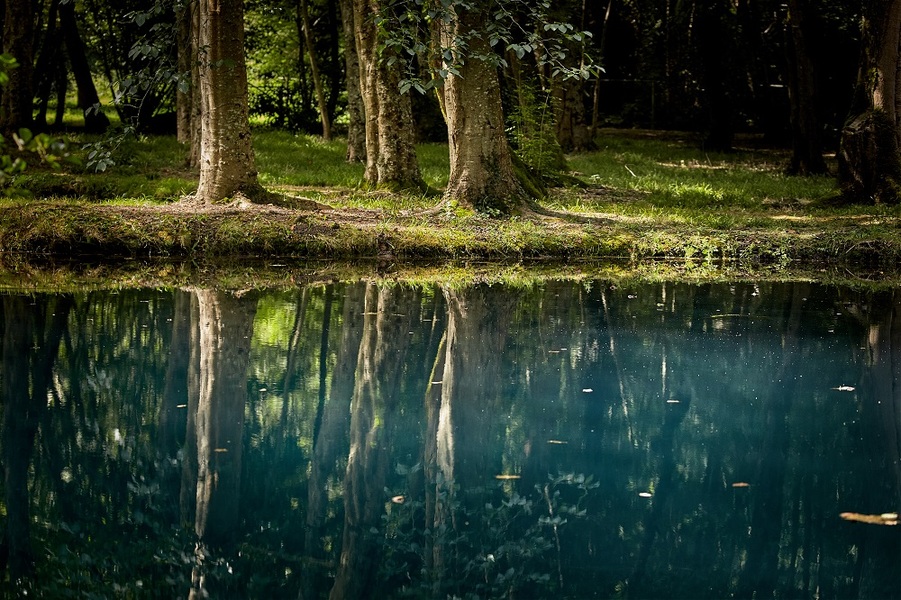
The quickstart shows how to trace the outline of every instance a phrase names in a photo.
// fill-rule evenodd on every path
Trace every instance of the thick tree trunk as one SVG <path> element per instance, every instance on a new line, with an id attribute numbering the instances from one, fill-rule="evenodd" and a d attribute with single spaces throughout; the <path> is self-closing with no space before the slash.
<path id="1" fill-rule="evenodd" d="M 200 177 L 196 199 L 204 203 L 217 203 L 241 193 L 251 200 L 262 199 L 266 194 L 257 179 L 248 118 L 248 93 L 244 47 L 243 0 L 199 0 L 200 24 L 200 47 L 205 50 L 199 70 L 202 122 L 200 152 Z"/>
<path id="2" fill-rule="evenodd" d="M 6 135 L 16 132 L 22 127 L 32 127 L 33 105 L 33 56 L 35 16 L 30 1 L 14 0 L 5 2 L 5 15 L 2 36 L 2 52 L 13 56 L 19 64 L 18 68 L 11 70 L 8 74 L 9 80 L 0 92 L 0 133 Z"/>
<path id="3" fill-rule="evenodd" d="M 366 136 L 364 108 L 360 85 L 360 63 L 355 40 L 355 33 L 353 0 L 339 0 L 343 31 L 348 124 L 346 161 L 351 162 L 366 162 Z"/>
<path id="4" fill-rule="evenodd" d="M 807 175 L 823 174 L 827 171 L 822 152 L 822 126 L 819 119 L 814 66 L 808 47 L 810 10 L 808 0 L 790 0 L 787 29 L 788 87 L 791 112 L 792 156 L 788 170 L 790 174 Z"/>
<path id="5" fill-rule="evenodd" d="M 303 33 L 310 62 L 312 77 L 319 110 L 322 127 L 322 136 L 325 141 L 331 141 L 331 124 L 326 102 L 325 93 L 320 75 L 318 58 L 315 49 L 314 41 L 307 0 L 300 0 L 298 6 Z"/>
<path id="6" fill-rule="evenodd" d="M 851 117 L 842 132 L 839 155 L 839 181 L 844 198 L 849 201 L 895 204 L 901 201 L 901 98 L 899 74 L 901 67 L 901 0 L 873 0 L 866 4 L 862 20 L 863 48 L 854 107 Z"/>
<path id="7" fill-rule="evenodd" d="M 399 56 L 390 56 L 396 51 L 380 46 L 375 18 L 386 9 L 380 0 L 354 0 L 354 23 L 357 51 L 360 63 L 360 87 L 363 98 L 366 129 L 366 164 L 365 179 L 372 185 L 394 189 L 422 189 L 424 185 L 422 179 L 415 150 L 415 135 L 410 96 L 399 92 L 401 60 Z M 393 64 L 388 58 L 397 58 Z"/>
<path id="8" fill-rule="evenodd" d="M 109 121 L 105 114 L 100 111 L 100 100 L 95 86 L 86 54 L 85 47 L 78 29 L 74 2 L 60 3 L 59 9 L 60 23 L 65 41 L 66 49 L 77 89 L 77 104 L 83 115 L 84 119 L 85 131 L 89 133 L 103 133 L 109 126 Z"/>
<path id="9" fill-rule="evenodd" d="M 450 158 L 450 175 L 444 198 L 477 210 L 500 214 L 512 214 L 525 209 L 528 195 L 517 177 L 509 145 L 506 138 L 499 83 L 495 67 L 478 56 L 490 56 L 492 52 L 486 37 L 477 35 L 470 37 L 463 64 L 459 66 L 459 76 L 450 74 L 445 82 L 443 96 L 447 120 Z M 452 48 L 458 36 L 466 37 L 483 26 L 486 15 L 475 7 L 469 10 L 458 8 L 452 22 L 444 24 L 439 33 L 442 47 Z"/>

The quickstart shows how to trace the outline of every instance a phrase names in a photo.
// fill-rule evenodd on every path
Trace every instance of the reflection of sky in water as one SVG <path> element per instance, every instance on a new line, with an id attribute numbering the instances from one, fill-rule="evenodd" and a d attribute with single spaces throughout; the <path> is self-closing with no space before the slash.
<path id="1" fill-rule="evenodd" d="M 186 595 L 194 575 L 211 595 L 326 597 L 334 587 L 349 597 L 444 596 L 591 597 L 695 597 L 758 596 L 891 597 L 899 594 L 893 574 L 900 558 L 897 527 L 885 526 L 899 506 L 899 296 L 801 284 L 646 285 L 548 282 L 525 289 L 342 285 L 250 294 L 223 302 L 220 334 L 194 338 L 198 298 L 187 292 L 135 291 L 82 293 L 69 306 L 59 297 L 3 301 L 8 331 L 34 337 L 28 355 L 4 354 L 4 376 L 38 368 L 57 312 L 67 318 L 40 403 L 4 402 L 4 445 L 26 438 L 9 426 L 17 418 L 36 426 L 30 450 L 4 461 L 15 472 L 29 473 L 30 527 L 6 530 L 30 537 L 39 590 L 116 588 Z M 249 354 L 225 343 L 218 362 L 203 362 L 239 318 L 252 319 Z M 247 383 L 202 399 L 203 368 L 221 380 L 247 372 Z M 194 551 L 194 530 L 212 537 L 219 526 L 228 529 L 219 548 L 206 541 L 206 558 Z M 4 515 L 14 525 L 18 509 L 14 481 L 4 487 Z M 30 331 L 9 324 L 26 313 L 33 319 Z M 243 412 L 225 406 L 244 393 Z M 206 528 L 190 525 L 208 513 Z M 125 549 L 117 540 L 140 540 Z"/>

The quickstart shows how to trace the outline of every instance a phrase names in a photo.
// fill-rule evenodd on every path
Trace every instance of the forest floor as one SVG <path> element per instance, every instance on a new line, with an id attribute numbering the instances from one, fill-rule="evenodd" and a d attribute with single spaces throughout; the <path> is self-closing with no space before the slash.
<path id="1" fill-rule="evenodd" d="M 0 261 L 14 271 L 39 263 L 124 264 L 189 261 L 222 264 L 305 264 L 311 261 L 352 261 L 380 268 L 426 262 L 474 263 L 484 261 L 581 264 L 614 261 L 634 265 L 651 259 L 655 270 L 673 270 L 681 274 L 719 271 L 754 276 L 763 272 L 790 277 L 805 273 L 837 273 L 885 283 L 901 280 L 901 208 L 881 206 L 836 206 L 834 179 L 785 177 L 779 164 L 785 155 L 768 149 L 748 148 L 731 155 L 711 156 L 698 150 L 681 137 L 610 133 L 599 152 L 568 158 L 572 172 L 583 184 L 552 189 L 542 203 L 560 216 L 529 214 L 499 219 L 453 207 L 433 210 L 441 201 L 439 192 L 410 198 L 359 187 L 357 167 L 341 165 L 341 144 L 313 143 L 309 138 L 279 133 L 257 136 L 257 151 L 262 183 L 284 198 L 278 205 L 241 202 L 209 207 L 186 201 L 194 175 L 178 166 L 178 147 L 170 140 L 151 140 L 132 149 L 132 158 L 108 174 L 34 172 L 18 183 L 26 193 L 0 201 Z M 433 189 L 440 189 L 445 166 L 439 161 L 446 148 L 438 144 L 419 150 L 424 172 Z"/>

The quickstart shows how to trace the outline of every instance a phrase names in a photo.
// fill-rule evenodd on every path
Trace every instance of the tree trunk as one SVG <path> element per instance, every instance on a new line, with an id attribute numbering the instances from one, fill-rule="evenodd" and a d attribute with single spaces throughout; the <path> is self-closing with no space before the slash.
<path id="1" fill-rule="evenodd" d="M 898 89 L 901 64 L 901 0 L 873 0 L 865 5 L 862 21 L 862 53 L 855 100 L 852 114 L 842 132 L 839 154 L 839 181 L 843 197 L 850 202 L 858 202 L 896 204 L 901 200 L 901 106 L 901 94 Z"/>
<path id="2" fill-rule="evenodd" d="M 788 63 L 788 84 L 792 138 L 792 157 L 788 170 L 789 174 L 808 175 L 823 174 L 827 171 L 822 152 L 822 126 L 819 119 L 814 66 L 808 47 L 809 31 L 809 0 L 790 0 L 786 40 Z"/>
<path id="3" fill-rule="evenodd" d="M 5 14 L 2 38 L 2 52 L 13 56 L 20 65 L 6 74 L 9 78 L 7 84 L 0 91 L 0 133 L 6 135 L 16 132 L 21 128 L 32 127 L 33 105 L 33 55 L 35 16 L 30 2 L 25 0 L 14 0 L 5 2 Z"/>
<path id="4" fill-rule="evenodd" d="M 65 41 L 66 49 L 77 89 L 77 104 L 83 115 L 85 131 L 89 133 L 103 133 L 109 126 L 109 121 L 105 114 L 99 111 L 100 102 L 86 55 L 85 48 L 78 29 L 74 2 L 60 3 L 59 11 L 60 23 Z"/>
<path id="5" fill-rule="evenodd" d="M 193 78 L 194 68 L 193 64 L 197 59 L 195 54 L 193 41 L 194 35 L 192 24 L 194 15 L 196 11 L 196 3 L 189 1 L 176 7 L 177 42 L 177 70 L 179 77 L 184 79 L 176 88 L 176 103 L 177 137 L 178 141 L 185 144 L 191 144 L 192 136 L 193 96 L 195 91 Z"/>
<path id="6" fill-rule="evenodd" d="M 243 0 L 200 0 L 200 45 L 205 51 L 199 70 L 202 122 L 200 152 L 200 177 L 196 199 L 205 204 L 217 203 L 241 194 L 252 200 L 260 200 L 267 195 L 258 181 L 248 119 L 248 93 L 244 47 Z"/>
<path id="7" fill-rule="evenodd" d="M 460 75 L 450 74 L 444 83 L 443 100 L 447 121 L 450 158 L 450 175 L 444 198 L 480 211 L 507 215 L 520 212 L 527 207 L 527 194 L 516 173 L 509 145 L 506 138 L 499 83 L 494 65 L 478 57 L 491 55 L 492 51 L 485 36 L 469 37 L 466 56 L 457 56 L 464 61 L 459 67 Z M 459 35 L 465 37 L 483 26 L 487 15 L 475 5 L 472 9 L 457 8 L 451 21 L 440 26 L 439 36 L 441 47 L 448 48 L 459 54 L 462 50 L 454 44 Z"/>
<path id="8" fill-rule="evenodd" d="M 36 84 L 36 96 L 38 100 L 38 110 L 34 120 L 35 128 L 43 130 L 47 125 L 46 117 L 53 85 L 58 70 L 62 68 L 61 64 L 64 60 L 62 52 L 62 46 L 58 30 L 58 17 L 60 0 L 51 0 L 48 10 L 48 15 L 40 54 L 37 59 L 36 70 L 38 77 Z"/>
<path id="9" fill-rule="evenodd" d="M 344 43 L 345 74 L 347 93 L 347 104 L 348 124 L 346 161 L 352 163 L 366 161 L 366 148 L 365 117 L 360 85 L 360 63 L 355 40 L 355 33 L 353 0 L 339 0 L 343 31 Z"/>
<path id="10" fill-rule="evenodd" d="M 395 50 L 380 46 L 377 26 L 374 18 L 387 10 L 380 0 L 354 0 L 354 23 L 357 52 L 360 63 L 360 85 L 365 116 L 366 162 L 365 179 L 371 185 L 393 189 L 422 189 L 424 185 L 422 179 L 415 150 L 414 127 L 410 96 L 399 92 L 401 61 Z M 396 59 L 394 63 L 389 64 L 391 58 Z"/>
<path id="11" fill-rule="evenodd" d="M 322 136 L 325 141 L 331 141 L 331 125 L 326 102 L 324 90 L 320 75 L 318 58 L 315 49 L 312 27 L 310 20 L 307 0 L 299 0 L 298 8 L 310 63 L 314 89 L 316 95 L 322 126 Z"/>

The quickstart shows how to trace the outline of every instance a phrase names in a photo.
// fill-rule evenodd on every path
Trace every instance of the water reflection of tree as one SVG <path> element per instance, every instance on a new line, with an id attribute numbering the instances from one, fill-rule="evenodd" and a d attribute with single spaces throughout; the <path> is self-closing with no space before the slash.
<path id="1" fill-rule="evenodd" d="M 256 300 L 253 296 L 239 297 L 229 293 L 210 290 L 197 290 L 196 295 L 198 306 L 197 315 L 198 345 L 191 350 L 198 353 L 198 388 L 196 398 L 190 398 L 188 408 L 193 417 L 188 434 L 197 457 L 195 480 L 194 529 L 202 545 L 198 548 L 199 564 L 193 577 L 191 596 L 205 597 L 209 593 L 204 572 L 205 547 L 226 548 L 233 544 L 239 521 L 239 494 L 241 483 L 244 417 L 247 398 L 247 376 Z"/>
<path id="2" fill-rule="evenodd" d="M 376 585 L 373 578 L 377 565 L 373 558 L 378 552 L 378 537 L 371 531 L 380 525 L 386 501 L 385 490 L 391 462 L 391 452 L 396 415 L 402 404 L 399 394 L 412 327 L 418 321 L 419 291 L 396 286 L 379 286 L 368 283 L 365 295 L 365 308 L 362 337 L 356 370 L 350 421 L 350 449 L 344 481 L 345 518 L 340 559 L 330 597 L 337 600 L 370 597 Z"/>
<path id="3" fill-rule="evenodd" d="M 54 301 L 45 297 L 3 296 L 4 327 L 3 332 L 3 368 L 2 387 L 3 419 L 0 434 L 5 512 L 4 528 L 0 545 L 0 566 L 8 568 L 11 586 L 27 596 L 34 575 L 35 557 L 32 548 L 29 472 L 37 431 L 47 407 L 47 397 L 54 366 L 72 302 L 69 296 L 60 296 Z"/>

